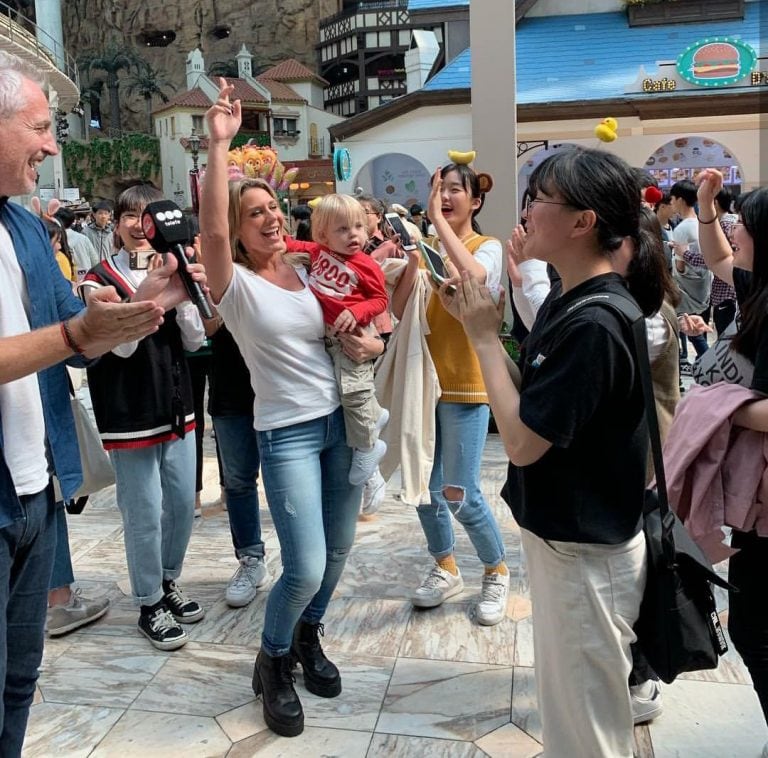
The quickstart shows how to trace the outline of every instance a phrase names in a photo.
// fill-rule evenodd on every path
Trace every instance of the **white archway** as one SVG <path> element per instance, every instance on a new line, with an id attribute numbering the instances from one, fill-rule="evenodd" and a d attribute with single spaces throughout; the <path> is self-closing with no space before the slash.
<path id="1" fill-rule="evenodd" d="M 398 203 L 408 208 L 416 202 L 426 208 L 429 191 L 430 172 L 421 162 L 409 155 L 400 153 L 387 153 L 368 161 L 355 175 L 353 186 L 369 192 L 387 204 Z"/>

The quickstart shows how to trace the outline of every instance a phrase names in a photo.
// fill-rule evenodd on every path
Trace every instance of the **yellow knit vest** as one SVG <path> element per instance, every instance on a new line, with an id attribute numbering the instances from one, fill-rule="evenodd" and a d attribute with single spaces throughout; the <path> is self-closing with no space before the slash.
<path id="1" fill-rule="evenodd" d="M 430 353 L 434 363 L 442 392 L 440 400 L 444 402 L 467 403 L 489 403 L 478 359 L 459 321 L 449 314 L 442 305 L 437 294 L 433 293 L 428 303 L 426 312 L 430 333 L 426 338 Z M 464 242 L 468 251 L 473 254 L 486 241 L 494 238 L 477 235 Z M 437 237 L 427 242 L 437 249 Z"/>

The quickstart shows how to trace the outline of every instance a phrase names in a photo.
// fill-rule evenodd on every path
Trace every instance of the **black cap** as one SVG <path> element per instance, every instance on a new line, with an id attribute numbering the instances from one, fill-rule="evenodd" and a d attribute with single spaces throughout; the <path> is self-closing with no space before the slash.
<path id="1" fill-rule="evenodd" d="M 410 207 L 409 211 L 411 216 L 423 214 L 423 208 L 418 204 L 414 204 Z"/>

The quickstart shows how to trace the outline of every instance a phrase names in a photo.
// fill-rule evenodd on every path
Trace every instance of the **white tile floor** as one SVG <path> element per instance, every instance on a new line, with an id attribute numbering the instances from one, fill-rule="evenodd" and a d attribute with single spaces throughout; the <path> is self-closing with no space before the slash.
<path id="1" fill-rule="evenodd" d="M 508 553 L 512 582 L 507 618 L 496 627 L 478 627 L 471 610 L 479 590 L 481 569 L 465 534 L 458 533 L 457 554 L 467 589 L 438 610 L 416 611 L 407 600 L 410 591 L 430 564 L 415 513 L 393 498 L 394 487 L 375 520 L 360 523 L 356 544 L 326 619 L 324 646 L 343 671 L 344 691 L 336 700 L 313 697 L 297 682 L 307 716 L 305 734 L 293 739 L 278 738 L 266 728 L 250 687 L 253 660 L 257 650 L 266 594 L 262 591 L 247 609 L 230 610 L 223 601 L 224 588 L 235 567 L 226 514 L 215 501 L 218 491 L 215 457 L 208 439 L 204 517 L 196 523 L 182 579 L 183 586 L 207 607 L 206 619 L 190 629 L 192 641 L 177 653 L 156 652 L 136 631 L 136 610 L 121 588 L 127 588 L 120 519 L 111 489 L 92 500 L 82 515 L 69 518 L 76 577 L 86 594 L 109 593 L 114 605 L 101 622 L 48 643 L 38 693 L 31 717 L 24 756 L 103 756 L 126 758 L 221 756 L 312 756 L 369 757 L 532 758 L 542 752 L 534 688 L 530 607 L 517 527 L 497 494 L 507 468 L 498 438 L 490 436 L 485 454 L 484 489 L 500 522 Z M 732 653 L 717 671 L 688 677 L 664 689 L 665 713 L 650 726 L 636 729 L 639 756 L 698 758 L 757 758 L 768 736 L 756 698 L 738 656 Z M 272 574 L 279 572 L 279 550 L 267 509 L 263 508 L 263 529 Z"/>

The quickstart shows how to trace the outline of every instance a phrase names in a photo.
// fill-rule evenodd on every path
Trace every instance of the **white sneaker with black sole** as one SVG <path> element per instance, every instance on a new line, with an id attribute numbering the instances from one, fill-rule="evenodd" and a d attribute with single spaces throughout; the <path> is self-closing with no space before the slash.
<path id="1" fill-rule="evenodd" d="M 464 584 L 460 573 L 454 575 L 435 564 L 420 585 L 411 596 L 411 602 L 415 607 L 424 608 L 430 608 L 439 606 L 447 599 L 458 594 L 463 590 Z"/>
<path id="2" fill-rule="evenodd" d="M 165 651 L 175 650 L 185 645 L 188 640 L 188 636 L 165 605 L 160 605 L 153 610 L 146 612 L 142 609 L 138 623 L 138 629 L 151 643 L 155 648 Z"/>
<path id="3" fill-rule="evenodd" d="M 255 597 L 259 589 L 266 585 L 271 577 L 263 557 L 244 556 L 239 559 L 239 567 L 228 584 L 225 594 L 225 600 L 230 607 L 242 607 L 248 605 Z"/>
<path id="4" fill-rule="evenodd" d="M 635 725 L 647 723 L 660 716 L 663 710 L 660 681 L 649 679 L 641 684 L 630 686 L 630 691 L 633 719 Z"/>

